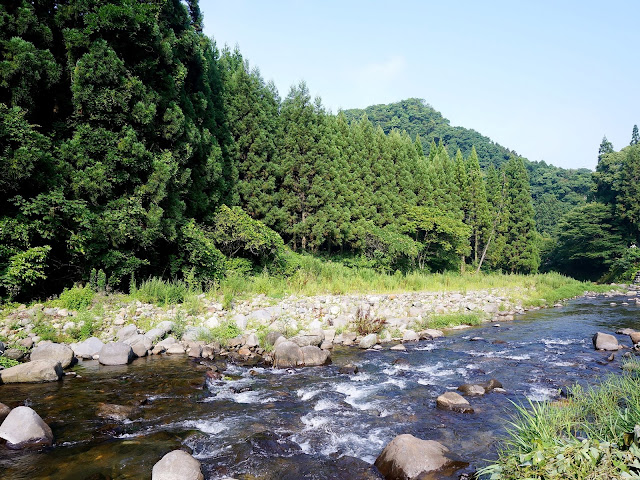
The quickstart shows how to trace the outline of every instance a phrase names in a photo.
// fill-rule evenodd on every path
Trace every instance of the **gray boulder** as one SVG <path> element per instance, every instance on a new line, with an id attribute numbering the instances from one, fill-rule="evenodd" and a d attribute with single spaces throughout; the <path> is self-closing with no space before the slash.
<path id="1" fill-rule="evenodd" d="M 147 332 L 145 334 L 148 338 L 152 340 L 152 342 L 157 340 L 166 334 L 165 333 L 161 328 L 156 328 L 151 329 Z"/>
<path id="2" fill-rule="evenodd" d="M 152 480 L 204 480 L 204 475 L 202 474 L 200 462 L 187 453 L 181 450 L 174 450 L 166 455 L 152 467 Z"/>
<path id="3" fill-rule="evenodd" d="M 134 358 L 134 354 L 131 346 L 121 342 L 111 342 L 104 345 L 99 354 L 99 362 L 103 365 L 124 365 L 130 363 Z"/>
<path id="4" fill-rule="evenodd" d="M 288 341 L 277 342 L 273 353 L 274 359 L 274 366 L 277 368 L 287 368 L 301 366 L 304 364 L 304 358 L 302 350 L 295 342 Z"/>
<path id="5" fill-rule="evenodd" d="M 620 347 L 618 341 L 616 337 L 612 335 L 600 332 L 597 332 L 593 337 L 593 342 L 595 349 L 599 350 L 612 351 L 617 351 Z"/>
<path id="6" fill-rule="evenodd" d="M 327 350 L 323 350 L 316 346 L 308 345 L 301 348 L 304 366 L 321 366 L 330 363 L 330 354 Z"/>
<path id="7" fill-rule="evenodd" d="M 137 328 L 135 325 L 131 324 L 126 326 L 125 326 L 118 331 L 116 336 L 119 341 L 122 342 L 138 333 Z"/>
<path id="8" fill-rule="evenodd" d="M 132 349 L 134 354 L 138 357 L 143 357 L 147 355 L 148 351 L 152 348 L 153 344 L 151 339 L 145 335 L 141 334 L 136 334 L 126 339 L 123 343 L 130 345 Z"/>
<path id="9" fill-rule="evenodd" d="M 359 348 L 363 349 L 367 349 L 371 348 L 378 343 L 378 338 L 377 334 L 371 334 L 367 335 L 361 339 L 359 344 Z"/>
<path id="10" fill-rule="evenodd" d="M 640 343 L 640 332 L 634 332 L 636 331 L 629 333 L 631 340 L 634 345 Z"/>
<path id="11" fill-rule="evenodd" d="M 259 346 L 259 341 L 258 336 L 254 333 L 249 333 L 244 341 L 245 345 L 250 348 Z"/>
<path id="12" fill-rule="evenodd" d="M 4 343 L 0 341 L 0 357 L 4 352 L 6 347 L 5 347 Z"/>
<path id="13" fill-rule="evenodd" d="M 17 348 L 9 348 L 4 351 L 3 356 L 3 357 L 18 361 L 22 359 L 26 356 L 25 352 Z"/>
<path id="14" fill-rule="evenodd" d="M 463 384 L 458 387 L 458 390 L 469 396 L 482 396 L 487 392 L 483 386 L 475 384 Z"/>
<path id="15" fill-rule="evenodd" d="M 405 342 L 409 342 L 418 341 L 420 338 L 419 334 L 412 330 L 408 330 L 404 332 L 402 341 Z"/>
<path id="16" fill-rule="evenodd" d="M 60 363 L 63 369 L 71 365 L 74 358 L 74 353 L 72 349 L 65 344 L 51 343 L 49 344 L 42 344 L 36 347 L 31 353 L 30 357 L 32 361 L 43 360 L 52 360 Z"/>
<path id="17" fill-rule="evenodd" d="M 91 359 L 95 355 L 99 355 L 100 351 L 105 344 L 99 339 L 95 337 L 91 337 L 81 342 L 70 345 L 75 355 L 80 358 L 87 359 Z"/>
<path id="18" fill-rule="evenodd" d="M 53 442 L 53 435 L 51 429 L 33 409 L 23 406 L 19 406 L 11 411 L 0 426 L 0 438 L 4 439 L 8 448 L 17 449 L 29 447 L 50 446 Z"/>
<path id="19" fill-rule="evenodd" d="M 457 393 L 453 392 L 446 392 L 438 397 L 436 401 L 437 408 L 444 410 L 448 410 L 457 412 L 462 413 L 473 413 L 473 409 L 467 400 Z"/>
<path id="20" fill-rule="evenodd" d="M 7 369 L 0 371 L 0 383 L 34 383 L 56 381 L 60 380 L 63 374 L 61 363 L 53 360 L 36 360 L 11 367 Z"/>
<path id="21" fill-rule="evenodd" d="M 128 420 L 131 416 L 137 412 L 137 407 L 128 405 L 119 405 L 115 404 L 99 403 L 98 405 L 96 414 L 100 417 L 116 421 L 123 421 Z"/>
<path id="22" fill-rule="evenodd" d="M 265 341 L 266 345 L 271 346 L 275 345 L 276 341 L 281 337 L 284 338 L 284 336 L 279 332 L 273 331 L 269 331 L 266 336 Z"/>
<path id="23" fill-rule="evenodd" d="M 408 434 L 403 434 L 395 437 L 383 450 L 376 460 L 374 464 L 386 480 L 412 480 L 420 478 L 427 474 L 452 466 L 454 462 L 446 456 L 449 451 L 446 447 L 436 441 L 420 439 Z"/>
<path id="24" fill-rule="evenodd" d="M 307 334 L 301 334 L 291 338 L 290 341 L 295 342 L 299 347 L 312 346 L 320 346 L 324 340 L 324 332 L 318 329 L 311 332 Z"/>

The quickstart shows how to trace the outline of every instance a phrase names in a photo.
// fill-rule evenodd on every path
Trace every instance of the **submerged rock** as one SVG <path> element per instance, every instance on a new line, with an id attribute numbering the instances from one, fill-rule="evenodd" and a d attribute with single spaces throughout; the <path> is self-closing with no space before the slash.
<path id="1" fill-rule="evenodd" d="M 43 344 L 36 347 L 32 352 L 30 357 L 32 361 L 45 360 L 52 360 L 60 363 L 63 369 L 71 365 L 71 364 L 74 359 L 74 353 L 72 349 L 65 344 L 51 343 L 49 344 Z"/>
<path id="2" fill-rule="evenodd" d="M 483 386 L 475 384 L 463 384 L 458 387 L 458 390 L 469 396 L 482 396 L 487 392 Z"/>
<path id="3" fill-rule="evenodd" d="M 594 347 L 598 350 L 613 351 L 617 351 L 620 347 L 617 339 L 614 335 L 606 334 L 601 332 L 597 332 L 593 337 L 593 341 Z"/>
<path id="4" fill-rule="evenodd" d="M 97 410 L 97 416 L 117 421 L 123 421 L 129 419 L 137 410 L 136 406 L 120 405 L 115 404 L 99 403 Z"/>
<path id="5" fill-rule="evenodd" d="M 467 400 L 457 393 L 453 392 L 446 392 L 438 397 L 436 401 L 437 408 L 444 410 L 448 410 L 457 412 L 462 413 L 473 413 L 474 411 Z"/>
<path id="6" fill-rule="evenodd" d="M 359 370 L 358 371 L 358 367 L 352 364 L 348 364 L 341 366 L 339 369 L 339 373 L 342 374 L 346 374 L 350 375 L 357 374 Z"/>
<path id="7" fill-rule="evenodd" d="M 29 407 L 21 406 L 11 410 L 11 411 L 0 426 L 0 438 L 6 440 L 8 449 L 18 449 L 31 447 L 50 446 L 53 442 L 53 435 L 50 428 L 34 410 Z"/>
<path id="8" fill-rule="evenodd" d="M 423 440 L 408 434 L 403 434 L 395 437 L 384 449 L 376 460 L 374 464 L 386 480 L 416 480 L 431 472 L 440 470 L 455 463 L 445 455 L 450 451 L 444 445 L 432 440 Z"/>
<path id="9" fill-rule="evenodd" d="M 200 462 L 187 453 L 181 450 L 175 450 L 168 453 L 152 467 L 152 480 L 204 480 L 204 475 L 202 474 Z"/>
<path id="10" fill-rule="evenodd" d="M 60 380 L 63 374 L 61 363 L 53 360 L 37 360 L 22 364 L 0 371 L 0 383 L 34 383 L 56 381 Z"/>

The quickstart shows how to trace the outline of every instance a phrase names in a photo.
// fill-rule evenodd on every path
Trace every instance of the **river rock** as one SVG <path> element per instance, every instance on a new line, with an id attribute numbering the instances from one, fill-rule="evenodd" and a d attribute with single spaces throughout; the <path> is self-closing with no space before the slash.
<path id="1" fill-rule="evenodd" d="M 419 332 L 421 339 L 423 335 L 428 336 L 432 338 L 439 338 L 444 336 L 444 334 L 441 330 L 428 328 L 424 330 L 422 330 Z"/>
<path id="2" fill-rule="evenodd" d="M 63 369 L 71 365 L 74 358 L 74 351 L 66 345 L 55 343 L 51 343 L 49 344 L 41 344 L 32 351 L 30 357 L 32 361 L 43 360 L 49 360 L 60 363 Z"/>
<path id="3" fill-rule="evenodd" d="M 469 402 L 456 392 L 446 392 L 437 398 L 436 404 L 439 409 L 445 410 L 449 410 L 461 413 L 473 413 L 474 409 L 470 406 Z"/>
<path id="4" fill-rule="evenodd" d="M 9 414 L 11 410 L 7 405 L 0 403 L 0 425 L 8 415 Z"/>
<path id="5" fill-rule="evenodd" d="M 244 343 L 246 347 L 251 348 L 258 347 L 259 345 L 259 341 L 258 336 L 254 333 L 250 333 L 246 338 Z"/>
<path id="6" fill-rule="evenodd" d="M 489 381 L 482 384 L 481 385 L 485 390 L 488 393 L 497 389 L 503 389 L 503 386 L 501 382 L 495 379 L 490 379 Z"/>
<path id="7" fill-rule="evenodd" d="M 29 337 L 25 337 L 27 338 L 21 339 L 17 344 L 25 348 L 30 349 L 32 348 L 34 343 L 33 338 Z"/>
<path id="8" fill-rule="evenodd" d="M 3 356 L 3 357 L 18 361 L 19 361 L 25 357 L 27 355 L 22 350 L 15 348 L 9 348 L 4 351 Z"/>
<path id="9" fill-rule="evenodd" d="M 458 387 L 458 390 L 469 396 L 482 396 L 487 392 L 483 386 L 475 384 L 463 384 Z"/>
<path id="10" fill-rule="evenodd" d="M 152 347 L 152 340 L 145 335 L 141 334 L 136 334 L 126 339 L 123 343 L 131 346 L 133 353 L 138 357 L 142 357 L 146 356 L 148 352 Z"/>
<path id="11" fill-rule="evenodd" d="M 56 381 L 60 380 L 63 374 L 61 363 L 53 360 L 39 360 L 32 361 L 11 367 L 0 371 L 0 383 L 34 383 Z"/>
<path id="12" fill-rule="evenodd" d="M 330 354 L 327 350 L 323 350 L 316 346 L 308 345 L 301 348 L 303 359 L 303 364 L 306 366 L 321 366 L 330 363 Z"/>
<path id="13" fill-rule="evenodd" d="M 204 480 L 204 475 L 202 474 L 200 462 L 187 453 L 181 450 L 175 450 L 168 453 L 159 461 L 153 466 L 152 473 L 152 480 Z"/>
<path id="14" fill-rule="evenodd" d="M 452 465 L 453 461 L 446 457 L 449 450 L 438 442 L 431 440 L 423 440 L 408 434 L 403 434 L 395 437 L 383 450 L 376 460 L 374 464 L 386 480 L 416 480 L 431 472 L 437 471 Z"/>
<path id="15" fill-rule="evenodd" d="M 137 328 L 135 325 L 131 324 L 126 326 L 125 326 L 118 331 L 116 335 L 119 341 L 123 342 L 129 338 L 137 334 Z"/>
<path id="16" fill-rule="evenodd" d="M 129 419 L 137 410 L 136 406 L 99 403 L 97 410 L 97 416 L 117 421 L 124 421 Z"/>
<path id="17" fill-rule="evenodd" d="M 390 348 L 390 350 L 399 351 L 406 351 L 406 347 L 402 344 L 398 344 Z"/>
<path id="18" fill-rule="evenodd" d="M 34 410 L 29 407 L 24 406 L 20 406 L 13 409 L 8 415 L 0 426 L 0 438 L 4 439 L 8 448 L 13 449 L 19 449 L 29 447 L 50 446 L 53 442 L 53 435 L 50 428 Z"/>
<path id="19" fill-rule="evenodd" d="M 407 342 L 418 341 L 420 338 L 419 334 L 412 330 L 408 330 L 404 332 L 402 342 Z"/>
<path id="20" fill-rule="evenodd" d="M 0 356 L 4 354 L 5 348 L 6 348 L 4 343 L 0 341 Z"/>
<path id="21" fill-rule="evenodd" d="M 183 346 L 179 343 L 175 342 L 166 347 L 166 352 L 167 354 L 176 355 L 184 354 L 185 350 Z"/>
<path id="22" fill-rule="evenodd" d="M 593 341 L 594 347 L 598 350 L 613 351 L 617 351 L 619 348 L 619 344 L 617 339 L 614 335 L 606 334 L 601 332 L 597 332 L 593 337 Z"/>
<path id="23" fill-rule="evenodd" d="M 99 354 L 99 362 L 103 365 L 124 365 L 130 363 L 134 358 L 134 354 L 131 346 L 121 342 L 111 342 L 104 345 Z"/>
<path id="24" fill-rule="evenodd" d="M 283 341 L 276 344 L 274 351 L 274 366 L 277 368 L 287 368 L 301 366 L 304 364 L 304 358 L 302 350 L 296 343 L 289 341 Z"/>
<path id="25" fill-rule="evenodd" d="M 629 338 L 630 336 L 632 342 L 634 345 L 638 343 L 640 343 L 640 332 L 632 332 L 630 333 L 629 334 Z"/>
<path id="26" fill-rule="evenodd" d="M 291 338 L 290 341 L 295 342 L 299 347 L 312 346 L 320 346 L 324 340 L 324 333 L 321 329 L 317 329 L 307 334 L 301 334 Z"/>
<path id="27" fill-rule="evenodd" d="M 146 332 L 145 335 L 153 342 L 157 340 L 166 334 L 166 333 L 163 329 L 156 327 L 155 327 Z"/>
<path id="28" fill-rule="evenodd" d="M 95 337 L 90 337 L 82 342 L 73 344 L 70 345 L 75 355 L 80 358 L 86 359 L 90 359 L 94 357 L 94 355 L 99 355 L 100 351 L 105 344 L 99 339 Z"/>
<path id="29" fill-rule="evenodd" d="M 267 346 L 274 346 L 276 342 L 279 338 L 284 338 L 284 337 L 281 332 L 273 331 L 269 331 L 266 336 L 265 338 L 265 342 Z"/>
<path id="30" fill-rule="evenodd" d="M 344 365 L 339 368 L 339 373 L 342 374 L 346 374 L 350 375 L 357 374 L 359 370 L 358 371 L 358 367 L 354 365 L 349 363 L 349 364 Z"/>
<path id="31" fill-rule="evenodd" d="M 373 333 L 368 335 L 367 335 L 361 339 L 359 344 L 359 348 L 363 349 L 367 349 L 371 348 L 378 343 L 378 338 L 377 334 Z"/>

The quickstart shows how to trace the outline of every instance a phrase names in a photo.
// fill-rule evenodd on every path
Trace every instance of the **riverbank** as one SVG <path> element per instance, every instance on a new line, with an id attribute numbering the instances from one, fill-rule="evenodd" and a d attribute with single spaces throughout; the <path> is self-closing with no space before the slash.
<path id="1" fill-rule="evenodd" d="M 307 267 L 307 281 L 302 283 L 281 279 L 258 277 L 227 282 L 207 292 L 192 290 L 185 283 L 154 280 L 144 282 L 130 294 L 98 294 L 86 287 L 67 290 L 58 299 L 31 305 L 11 305 L 3 308 L 0 323 L 0 340 L 7 344 L 28 347 L 43 340 L 65 343 L 80 342 L 94 336 L 106 342 L 116 339 L 117 333 L 124 325 L 133 324 L 142 334 L 167 321 L 173 323 L 172 336 L 178 339 L 224 342 L 241 334 L 256 333 L 263 341 L 267 330 L 279 331 L 288 336 L 319 329 L 330 330 L 339 335 L 369 328 L 362 323 L 375 323 L 380 340 L 402 339 L 407 331 L 475 325 L 485 321 L 510 321 L 527 310 L 556 305 L 563 299 L 571 298 L 591 292 L 612 292 L 616 287 L 581 282 L 556 274 L 534 275 L 457 275 L 445 274 L 404 276 L 377 274 L 368 271 L 368 284 L 363 273 L 321 263 L 314 276 Z M 321 295 L 307 295 L 317 291 L 329 272 L 334 273 Z M 340 284 L 349 294 L 328 294 Z"/>

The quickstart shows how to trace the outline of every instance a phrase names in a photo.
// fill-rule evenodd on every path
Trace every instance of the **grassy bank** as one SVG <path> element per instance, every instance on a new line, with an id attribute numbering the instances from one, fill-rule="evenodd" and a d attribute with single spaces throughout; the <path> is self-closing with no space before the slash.
<path id="1" fill-rule="evenodd" d="M 640 362 L 636 359 L 629 359 L 623 365 L 623 374 L 606 377 L 599 386 L 587 389 L 576 386 L 569 390 L 569 399 L 561 402 L 532 403 L 526 407 L 519 406 L 497 462 L 481 471 L 482 478 L 495 480 L 538 479 L 552 480 L 569 479 L 640 479 Z"/>

